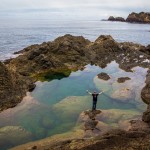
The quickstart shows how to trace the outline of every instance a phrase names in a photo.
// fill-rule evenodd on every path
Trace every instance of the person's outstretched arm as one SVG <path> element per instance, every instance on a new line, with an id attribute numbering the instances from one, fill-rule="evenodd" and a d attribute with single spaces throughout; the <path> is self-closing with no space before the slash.
<path id="1" fill-rule="evenodd" d="M 103 93 L 105 91 L 101 91 L 103 92 L 98 93 L 99 95 Z"/>
<path id="2" fill-rule="evenodd" d="M 87 90 L 86 92 L 91 95 L 93 94 Z"/>

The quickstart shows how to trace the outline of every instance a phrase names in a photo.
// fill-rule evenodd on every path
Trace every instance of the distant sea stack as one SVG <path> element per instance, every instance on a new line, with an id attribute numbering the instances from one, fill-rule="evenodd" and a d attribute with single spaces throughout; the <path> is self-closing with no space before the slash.
<path id="1" fill-rule="evenodd" d="M 125 22 L 125 19 L 121 17 L 116 17 L 110 16 L 108 19 L 108 21 L 116 21 Z"/>
<path id="2" fill-rule="evenodd" d="M 131 15 L 130 13 L 126 20 L 126 22 L 137 23 L 150 23 L 150 13 L 140 12 L 139 14 L 137 13 L 132 12 Z"/>
<path id="3" fill-rule="evenodd" d="M 150 24 L 150 13 L 146 12 L 142 12 L 138 13 L 132 12 L 132 13 L 128 15 L 127 19 L 125 19 L 121 17 L 116 17 L 110 16 L 108 19 L 108 21 L 118 21 L 122 22 L 137 23 Z"/>

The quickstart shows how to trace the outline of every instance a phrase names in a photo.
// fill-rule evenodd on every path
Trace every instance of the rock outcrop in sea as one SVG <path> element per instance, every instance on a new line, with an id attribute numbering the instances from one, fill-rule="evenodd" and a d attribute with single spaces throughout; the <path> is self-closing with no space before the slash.
<path id="1" fill-rule="evenodd" d="M 140 12 L 140 13 L 131 12 L 133 13 L 129 14 L 127 18 L 125 19 L 121 17 L 116 17 L 110 16 L 108 19 L 108 21 L 116 21 L 125 22 L 134 23 L 138 23 L 149 24 L 150 22 L 150 13 L 146 12 L 148 13 L 144 12 Z"/>
<path id="2" fill-rule="evenodd" d="M 141 12 L 139 13 L 131 12 L 133 13 L 129 14 L 126 20 L 126 22 L 135 23 L 150 23 L 150 13 Z"/>
<path id="3" fill-rule="evenodd" d="M 116 17 L 110 16 L 108 19 L 108 21 L 116 21 L 125 22 L 125 19 L 121 17 Z"/>

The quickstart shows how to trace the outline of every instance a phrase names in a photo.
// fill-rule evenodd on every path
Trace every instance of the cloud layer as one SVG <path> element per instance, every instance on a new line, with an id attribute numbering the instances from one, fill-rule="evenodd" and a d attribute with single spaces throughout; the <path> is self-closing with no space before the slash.
<path id="1" fill-rule="evenodd" d="M 112 15 L 116 16 L 121 15 L 125 17 L 129 13 L 133 11 L 137 12 L 144 11 L 148 12 L 150 7 L 150 1 L 148 0 L 1 0 L 0 3 L 0 10 L 3 11 L 7 11 L 30 10 L 47 11 L 51 12 L 58 13 L 62 12 L 67 15 L 77 16 L 82 16 L 91 17 L 97 15 L 98 17 L 102 16 L 101 17 Z"/>

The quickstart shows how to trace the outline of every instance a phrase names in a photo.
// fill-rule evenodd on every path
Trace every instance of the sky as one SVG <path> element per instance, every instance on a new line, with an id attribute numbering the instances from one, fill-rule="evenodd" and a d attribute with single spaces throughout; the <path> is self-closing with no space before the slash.
<path id="1" fill-rule="evenodd" d="M 0 0 L 0 15 L 6 15 L 11 14 L 20 16 L 21 15 L 36 16 L 40 15 L 44 17 L 44 14 L 53 16 L 55 18 L 59 17 L 62 18 L 88 18 L 99 19 L 97 18 L 105 19 L 111 15 L 116 16 L 121 16 L 126 18 L 128 14 L 134 11 L 135 12 L 139 12 L 143 11 L 146 12 L 150 12 L 150 0 Z"/>

